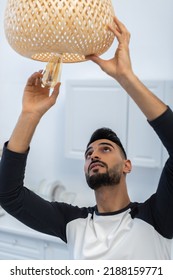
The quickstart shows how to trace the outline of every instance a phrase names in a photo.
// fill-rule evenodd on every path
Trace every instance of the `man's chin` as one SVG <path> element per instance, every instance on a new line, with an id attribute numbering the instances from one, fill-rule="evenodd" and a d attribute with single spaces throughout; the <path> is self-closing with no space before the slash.
<path id="1" fill-rule="evenodd" d="M 89 172 L 89 177 L 93 176 L 97 176 L 99 174 L 104 174 L 104 172 L 100 172 L 100 170 L 98 169 L 94 169 Z"/>
<path id="2" fill-rule="evenodd" d="M 102 187 L 109 186 L 114 186 L 119 184 L 120 182 L 121 176 L 121 172 L 119 172 L 119 168 L 115 166 L 115 167 L 106 172 L 100 173 L 100 168 L 98 172 L 94 172 L 94 174 L 92 169 L 90 173 L 89 174 L 85 174 L 88 185 L 91 189 L 96 190 Z"/>
<path id="3" fill-rule="evenodd" d="M 91 175 L 86 175 L 86 180 L 88 185 L 91 189 L 96 190 L 108 184 L 108 179 L 109 181 L 108 174 L 106 173 L 95 172 L 93 173 L 89 174 Z"/>

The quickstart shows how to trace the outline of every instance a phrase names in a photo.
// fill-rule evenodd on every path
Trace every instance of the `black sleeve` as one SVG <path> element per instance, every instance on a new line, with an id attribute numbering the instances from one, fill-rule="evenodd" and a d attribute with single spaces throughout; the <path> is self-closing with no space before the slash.
<path id="1" fill-rule="evenodd" d="M 30 190 L 23 186 L 23 182 L 24 178 L 26 162 L 28 153 L 24 154 L 15 153 L 9 150 L 4 146 L 2 157 L 0 163 L 0 203 L 3 208 L 10 214 L 26 225 L 38 231 L 59 237 L 66 242 L 66 224 L 69 218 L 68 212 L 70 214 L 75 207 L 67 204 L 66 203 L 50 202 L 43 199 Z"/>
<path id="2" fill-rule="evenodd" d="M 161 175 L 156 193 L 152 198 L 152 202 L 151 206 L 154 219 L 160 232 L 165 236 L 169 238 L 173 238 L 173 113 L 169 107 L 168 107 L 167 111 L 155 120 L 150 122 L 151 125 L 154 129 L 168 152 L 169 156 L 168 160 L 166 162 Z"/>

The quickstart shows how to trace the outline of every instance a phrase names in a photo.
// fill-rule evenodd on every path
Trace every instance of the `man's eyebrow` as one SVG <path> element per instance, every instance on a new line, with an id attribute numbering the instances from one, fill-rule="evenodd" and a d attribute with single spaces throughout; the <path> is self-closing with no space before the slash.
<path id="1" fill-rule="evenodd" d="M 102 142 L 98 144 L 100 145 L 98 146 L 103 145 L 107 145 L 112 147 L 113 148 L 115 147 L 110 143 L 106 142 Z"/>
<path id="2" fill-rule="evenodd" d="M 93 148 L 92 147 L 88 147 L 85 152 L 85 156 L 89 150 Z"/>
<path id="3" fill-rule="evenodd" d="M 112 147 L 113 148 L 115 147 L 110 143 L 106 142 L 102 142 L 98 144 L 100 145 L 99 146 L 103 145 L 107 145 Z M 85 152 L 85 156 L 89 150 L 93 149 L 93 147 L 88 147 Z"/>

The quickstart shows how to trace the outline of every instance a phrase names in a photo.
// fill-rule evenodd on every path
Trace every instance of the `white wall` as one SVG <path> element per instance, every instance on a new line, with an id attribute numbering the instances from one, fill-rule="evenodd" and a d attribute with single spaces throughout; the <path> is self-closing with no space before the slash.
<path id="1" fill-rule="evenodd" d="M 44 178 L 49 181 L 58 180 L 62 181 L 70 190 L 76 190 L 80 199 L 79 204 L 83 204 L 84 197 L 88 196 L 87 201 L 93 198 L 93 193 L 87 189 L 83 173 L 83 161 L 70 159 L 65 158 L 63 146 L 65 135 L 65 103 L 66 81 L 69 79 L 104 79 L 108 78 L 97 66 L 90 62 L 75 64 L 63 65 L 61 93 L 58 101 L 55 107 L 50 110 L 42 120 L 36 132 L 32 142 L 30 156 L 29 154 L 26 178 L 26 184 L 30 186 L 38 186 L 39 182 Z M 137 75 L 142 79 L 172 79 L 173 67 L 173 19 L 172 15 L 173 7 L 173 0 L 113 0 L 116 14 L 127 26 L 131 34 L 131 55 L 134 69 Z M 0 75 L 0 147 L 8 139 L 11 133 L 20 112 L 23 88 L 27 78 L 31 73 L 45 67 L 45 64 L 27 59 L 19 55 L 12 50 L 6 41 L 3 28 L 3 14 L 6 1 L 1 1 L 0 18 Z M 160 170 L 134 169 L 134 173 L 129 180 L 131 187 L 130 191 L 134 197 L 141 199 L 146 197 L 152 190 L 146 188 L 147 185 L 156 186 Z M 113 54 L 117 45 L 116 40 L 112 47 L 103 57 L 109 57 Z M 139 172 L 137 176 L 135 172 Z M 141 185 L 140 189 L 137 185 Z"/>

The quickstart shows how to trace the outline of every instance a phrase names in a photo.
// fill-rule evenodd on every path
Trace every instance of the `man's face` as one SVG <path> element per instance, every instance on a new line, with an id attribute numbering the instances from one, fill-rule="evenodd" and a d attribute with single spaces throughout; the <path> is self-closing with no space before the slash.
<path id="1" fill-rule="evenodd" d="M 107 139 L 100 139 L 90 144 L 85 153 L 85 163 L 84 168 L 87 184 L 88 182 L 89 187 L 95 190 L 101 187 L 102 186 L 113 186 L 119 184 L 121 177 L 123 173 L 123 165 L 125 160 L 123 158 L 119 148 L 115 143 Z"/>

